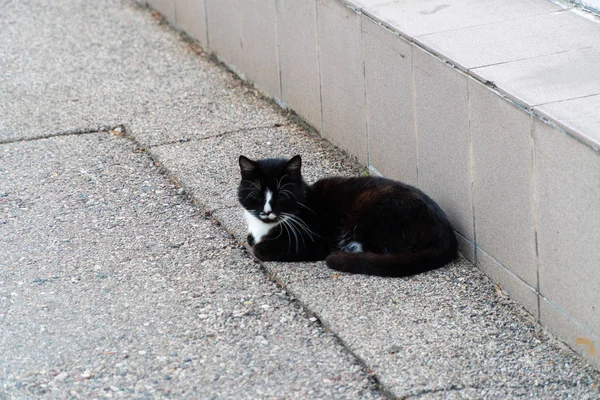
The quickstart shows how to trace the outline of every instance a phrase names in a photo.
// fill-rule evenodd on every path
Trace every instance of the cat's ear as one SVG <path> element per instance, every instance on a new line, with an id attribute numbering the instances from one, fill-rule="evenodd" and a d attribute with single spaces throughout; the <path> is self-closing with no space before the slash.
<path id="1" fill-rule="evenodd" d="M 252 172 L 256 169 L 257 165 L 255 161 L 253 161 L 242 155 L 240 155 L 239 160 L 240 169 L 243 176 L 244 175 L 251 172 Z"/>
<path id="2" fill-rule="evenodd" d="M 297 155 L 293 157 L 286 163 L 285 170 L 288 174 L 300 174 L 301 166 L 302 163 L 300 155 Z"/>

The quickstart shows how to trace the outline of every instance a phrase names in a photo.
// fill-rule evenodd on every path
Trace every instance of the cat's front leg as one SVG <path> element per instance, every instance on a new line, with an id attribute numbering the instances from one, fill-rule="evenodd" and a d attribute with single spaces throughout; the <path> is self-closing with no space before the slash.
<path id="1" fill-rule="evenodd" d="M 255 239 L 252 233 L 248 233 L 247 237 L 247 241 L 250 246 L 254 246 L 255 242 Z"/>
<path id="2" fill-rule="evenodd" d="M 273 245 L 269 245 L 269 242 L 265 241 L 260 242 L 255 244 L 252 248 L 253 253 L 255 257 L 262 261 L 276 261 L 280 259 L 280 253 Z"/>

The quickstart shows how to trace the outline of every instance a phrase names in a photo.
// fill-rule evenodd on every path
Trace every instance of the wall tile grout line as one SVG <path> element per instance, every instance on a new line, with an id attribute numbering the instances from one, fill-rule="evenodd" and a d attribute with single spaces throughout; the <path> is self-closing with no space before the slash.
<path id="1" fill-rule="evenodd" d="M 365 119 L 365 131 L 367 142 L 367 166 L 370 167 L 371 165 L 370 140 L 369 139 L 369 116 L 368 107 L 367 86 L 365 54 L 365 45 L 364 37 L 365 33 L 363 27 L 363 20 L 362 16 L 359 16 L 360 23 L 361 45 L 362 64 L 363 84 L 363 88 L 364 104 L 363 111 Z"/>
<path id="2" fill-rule="evenodd" d="M 415 153 L 416 182 L 419 186 L 419 140 L 417 118 L 416 106 L 417 102 L 416 90 L 415 71 L 415 57 L 414 46 L 411 44 L 410 48 L 411 52 L 411 68 L 412 90 L 412 105 L 413 121 L 415 136 Z"/>
<path id="3" fill-rule="evenodd" d="M 275 30 L 277 50 L 278 75 L 279 81 L 279 99 L 276 98 L 274 99 L 277 104 L 281 103 L 282 108 L 288 107 L 285 105 L 283 93 L 282 75 L 281 62 L 280 37 L 279 30 L 279 0 L 273 0 L 275 3 Z"/>
<path id="4" fill-rule="evenodd" d="M 531 152 L 531 157 L 532 165 L 531 169 L 532 187 L 533 216 L 534 230 L 535 261 L 536 274 L 537 308 L 538 313 L 537 318 L 541 320 L 541 310 L 540 271 L 539 247 L 538 238 L 538 204 L 537 195 L 536 172 L 535 150 L 534 123 L 533 115 L 530 115 L 530 130 Z"/>
<path id="5" fill-rule="evenodd" d="M 475 265 L 477 265 L 478 258 L 477 253 L 478 246 L 477 245 L 476 217 L 475 208 L 475 173 L 473 141 L 473 133 L 471 127 L 472 116 L 471 113 L 472 109 L 471 98 L 471 88 L 467 79 L 466 81 L 467 89 L 467 117 L 468 127 L 469 149 L 470 160 L 469 161 L 469 169 L 471 181 L 471 206 L 473 230 L 474 255 L 473 256 Z"/>
<path id="6" fill-rule="evenodd" d="M 317 57 L 317 64 L 319 80 L 319 95 L 320 101 L 321 123 L 320 132 L 323 137 L 324 131 L 324 125 L 323 104 L 322 85 L 321 62 L 321 49 L 320 44 L 319 21 L 319 0 L 315 0 L 314 5 L 315 3 L 315 15 L 316 35 Z"/>
<path id="7" fill-rule="evenodd" d="M 572 318 L 570 314 L 554 302 L 548 298 L 540 294 L 539 297 L 541 302 L 542 300 L 548 303 L 553 308 L 574 324 L 582 330 L 589 334 L 590 336 L 594 338 L 600 343 L 600 338 L 597 334 L 590 330 L 587 326 Z M 541 325 L 544 326 L 546 325 Z"/>
<path id="8" fill-rule="evenodd" d="M 209 54 L 210 52 L 210 43 L 209 32 L 209 28 L 208 23 L 209 25 L 208 12 L 208 0 L 205 0 L 203 6 L 204 6 L 204 10 L 206 37 L 206 49 Z"/>
<path id="9" fill-rule="evenodd" d="M 483 254 L 492 260 L 497 264 L 506 272 L 519 282 L 519 283 L 523 285 L 528 289 L 537 294 L 537 290 L 525 281 L 514 272 L 507 267 L 501 262 L 499 261 L 488 253 L 483 249 L 479 247 L 475 246 L 477 250 L 481 251 Z"/>

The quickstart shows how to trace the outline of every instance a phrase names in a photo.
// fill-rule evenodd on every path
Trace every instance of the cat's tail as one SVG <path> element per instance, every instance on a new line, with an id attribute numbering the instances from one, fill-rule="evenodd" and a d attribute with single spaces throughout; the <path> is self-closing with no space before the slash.
<path id="1" fill-rule="evenodd" d="M 351 273 L 390 277 L 403 277 L 417 274 L 439 268 L 456 258 L 456 252 L 448 251 L 442 252 L 438 249 L 431 248 L 413 253 L 381 254 L 366 252 L 355 252 L 353 253 L 338 251 L 332 253 L 326 258 L 326 262 L 329 268 L 340 271 Z"/>

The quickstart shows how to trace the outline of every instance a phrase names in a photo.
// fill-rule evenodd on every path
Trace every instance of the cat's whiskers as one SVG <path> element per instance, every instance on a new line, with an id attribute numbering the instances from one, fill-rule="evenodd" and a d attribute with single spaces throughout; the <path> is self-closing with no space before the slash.
<path id="1" fill-rule="evenodd" d="M 283 218 L 282 220 L 282 225 L 286 230 L 288 238 L 288 248 L 287 253 L 288 255 L 291 247 L 291 236 L 289 230 L 287 226 L 287 224 Z"/>
<path id="2" fill-rule="evenodd" d="M 281 182 L 285 177 L 289 175 L 290 174 L 286 174 L 282 176 L 277 182 L 277 189 L 280 189 Z M 289 183 L 285 185 L 284 184 L 284 188 L 286 185 L 289 185 Z"/>
<path id="3" fill-rule="evenodd" d="M 303 248 L 306 248 L 306 243 L 303 235 L 302 234 L 302 230 L 301 226 L 297 225 L 298 224 L 298 223 L 291 219 L 288 221 L 292 226 L 296 226 L 297 231 L 302 241 Z M 314 240 L 310 234 L 309 235 L 310 237 L 313 242 L 314 242 Z M 295 223 L 296 225 L 294 225 Z"/>
<path id="4" fill-rule="evenodd" d="M 317 213 L 309 207 L 304 204 L 300 202 L 297 202 L 297 204 L 301 206 L 310 211 L 316 215 L 317 215 Z"/>
<path id="5" fill-rule="evenodd" d="M 248 180 L 242 180 L 242 182 L 246 182 L 251 185 L 251 187 L 257 188 L 255 189 L 259 191 L 261 190 L 261 185 L 259 180 L 253 182 Z"/>
<path id="6" fill-rule="evenodd" d="M 292 214 L 286 213 L 282 213 L 287 220 L 299 230 L 299 233 L 303 231 L 308 235 L 310 239 L 314 242 L 315 240 L 314 236 L 321 237 L 320 235 L 311 230 L 307 224 L 299 217 Z"/>
<path id="7" fill-rule="evenodd" d="M 295 220 L 290 218 L 288 222 L 298 230 L 302 238 L 302 232 L 305 232 L 314 243 L 314 239 L 310 232 L 306 231 L 306 228 L 301 225 L 296 221 Z"/>
<path id="8" fill-rule="evenodd" d="M 281 194 L 286 196 L 289 200 L 291 200 L 290 196 L 286 193 L 280 192 Z"/>
<path id="9" fill-rule="evenodd" d="M 251 191 L 248 195 L 247 194 L 244 200 L 245 201 L 250 197 L 256 195 L 254 194 L 258 194 L 258 191 L 256 190 Z"/>
<path id="10" fill-rule="evenodd" d="M 288 190 L 280 190 L 280 193 L 283 194 L 287 193 L 291 194 L 297 201 L 297 198 L 295 194 Z M 288 197 L 289 199 L 289 196 Z"/>
<path id="11" fill-rule="evenodd" d="M 289 220 L 282 219 L 284 222 L 290 229 L 295 239 L 295 243 L 296 253 L 298 253 L 298 247 L 299 243 L 298 238 L 295 227 L 290 223 L 289 224 Z M 290 243 L 288 248 L 292 246 L 291 245 Z"/>
<path id="12" fill-rule="evenodd" d="M 285 215 L 294 220 L 297 224 L 301 225 L 305 230 L 306 228 L 307 233 L 310 233 L 316 236 L 320 237 L 321 236 L 311 230 L 306 222 L 302 220 L 299 216 L 292 214 L 286 213 L 282 213 Z"/>
<path id="13" fill-rule="evenodd" d="M 280 229 L 280 232 L 278 236 L 274 238 L 268 239 L 269 240 L 275 240 L 279 238 L 282 234 L 283 233 L 283 229 Z"/>

